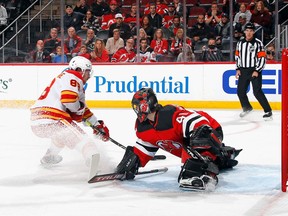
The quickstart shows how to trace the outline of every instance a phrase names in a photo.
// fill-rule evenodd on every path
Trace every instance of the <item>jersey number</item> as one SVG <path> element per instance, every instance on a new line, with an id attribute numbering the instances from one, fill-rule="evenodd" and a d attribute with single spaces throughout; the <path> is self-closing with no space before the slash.
<path id="1" fill-rule="evenodd" d="M 45 99 L 50 91 L 51 87 L 52 87 L 56 80 L 55 78 L 54 78 L 49 86 L 45 88 L 45 89 L 42 93 L 38 100 L 42 100 Z M 76 80 L 72 79 L 70 80 L 70 84 L 72 87 L 76 87 L 78 88 L 78 92 L 80 88 L 80 85 Z M 59 79 L 59 76 L 58 77 Z"/>

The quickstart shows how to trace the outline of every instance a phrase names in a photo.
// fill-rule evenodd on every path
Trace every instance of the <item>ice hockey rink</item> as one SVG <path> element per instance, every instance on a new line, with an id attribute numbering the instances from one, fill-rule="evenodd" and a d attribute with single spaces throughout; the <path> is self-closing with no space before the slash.
<path id="1" fill-rule="evenodd" d="M 168 167 L 167 173 L 136 176 L 134 181 L 119 181 L 91 184 L 87 183 L 88 170 L 80 153 L 67 149 L 62 150 L 63 161 L 59 164 L 49 168 L 41 166 L 39 161 L 49 146 L 49 141 L 37 138 L 30 129 L 30 114 L 28 109 L 9 109 L 1 108 L 0 114 L 0 216 L 61 216 L 65 215 L 70 216 L 108 216 L 112 215 L 135 216 L 159 216 L 192 215 L 209 216 L 213 215 L 230 216 L 245 215 L 249 216 L 288 215 L 288 193 L 282 193 L 280 185 L 281 139 L 281 116 L 279 111 L 274 111 L 273 121 L 266 121 L 262 119 L 263 112 L 257 109 L 243 119 L 238 118 L 240 110 L 205 110 L 221 123 L 224 131 L 224 144 L 243 150 L 238 157 L 239 164 L 232 170 L 222 172 L 219 176 L 219 183 L 214 192 L 207 193 L 183 191 L 178 188 L 177 178 L 180 170 L 180 159 L 160 150 L 156 154 L 163 154 L 167 156 L 166 160 L 150 161 L 143 170 Z M 110 130 L 111 137 L 126 146 L 133 145 L 135 140 L 134 127 L 135 115 L 132 109 L 92 109 L 98 119 L 103 119 Z M 101 171 L 107 172 L 117 165 L 125 151 L 109 141 L 104 143 L 95 138 L 95 143 L 99 147 L 106 164 Z M 92 130 L 86 126 L 85 130 L 93 139 Z"/>

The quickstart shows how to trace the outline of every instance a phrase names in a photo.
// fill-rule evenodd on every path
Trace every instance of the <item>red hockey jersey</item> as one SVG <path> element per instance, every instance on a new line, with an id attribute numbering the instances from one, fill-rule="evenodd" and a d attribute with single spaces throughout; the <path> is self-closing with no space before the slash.
<path id="1" fill-rule="evenodd" d="M 183 149 L 182 145 L 184 144 L 185 140 L 189 140 L 190 132 L 200 126 L 205 124 L 209 125 L 214 129 L 221 127 L 219 123 L 207 113 L 202 111 L 189 111 L 180 106 L 169 105 L 162 107 L 156 113 L 154 122 L 147 120 L 141 123 L 137 118 L 135 126 L 136 134 L 138 139 L 134 148 L 134 153 L 139 157 L 142 168 L 146 165 L 149 160 L 153 158 L 159 148 L 160 148 L 178 157 L 181 157 L 183 162 L 189 157 Z"/>

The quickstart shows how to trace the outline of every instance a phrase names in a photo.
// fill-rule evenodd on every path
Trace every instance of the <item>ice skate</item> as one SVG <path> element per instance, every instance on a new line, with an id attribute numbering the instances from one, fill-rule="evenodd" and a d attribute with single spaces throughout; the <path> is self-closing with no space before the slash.
<path id="1" fill-rule="evenodd" d="M 267 112 L 263 115 L 263 119 L 266 121 L 272 120 L 273 119 L 272 115 L 273 116 L 272 112 Z"/>
<path id="2" fill-rule="evenodd" d="M 58 164 L 59 163 L 63 160 L 63 157 L 59 155 L 51 154 L 49 150 L 48 150 L 45 155 L 44 155 L 40 161 L 42 165 Z"/>
<path id="3" fill-rule="evenodd" d="M 246 109 L 248 110 L 243 110 L 245 111 L 241 112 L 239 116 L 242 118 L 248 115 L 253 109 Z"/>
<path id="4" fill-rule="evenodd" d="M 201 177 L 183 178 L 179 180 L 180 185 L 179 187 L 185 190 L 198 191 L 210 191 L 214 190 L 217 183 L 217 176 L 216 179 L 215 179 L 210 176 L 206 175 L 202 175 Z"/>

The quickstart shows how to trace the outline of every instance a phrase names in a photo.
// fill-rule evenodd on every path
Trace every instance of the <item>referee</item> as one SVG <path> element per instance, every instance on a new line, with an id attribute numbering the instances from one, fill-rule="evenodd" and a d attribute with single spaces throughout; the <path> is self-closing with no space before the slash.
<path id="1" fill-rule="evenodd" d="M 248 87 L 251 81 L 253 88 L 253 93 L 256 98 L 264 110 L 265 114 L 263 116 L 264 120 L 272 119 L 272 110 L 267 99 L 262 90 L 262 74 L 261 72 L 265 66 L 266 62 L 266 55 L 264 49 L 263 43 L 258 39 L 254 37 L 255 29 L 254 24 L 250 22 L 246 24 L 244 32 L 246 37 L 242 39 L 237 43 L 235 52 L 236 68 L 236 79 L 238 79 L 237 93 L 243 110 L 240 114 L 241 118 L 245 116 L 253 110 L 253 109 L 248 99 L 247 94 Z"/>

